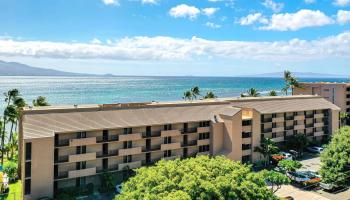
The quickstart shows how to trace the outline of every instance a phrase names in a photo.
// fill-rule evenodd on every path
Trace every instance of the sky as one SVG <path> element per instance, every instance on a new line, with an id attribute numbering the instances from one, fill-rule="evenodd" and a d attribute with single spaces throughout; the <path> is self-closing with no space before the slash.
<path id="1" fill-rule="evenodd" d="M 20 62 L 34 66 L 73 72 L 96 74 L 134 75 L 207 76 L 236 76 L 276 72 L 288 69 L 297 72 L 308 72 L 350 75 L 350 0 L 194 0 L 190 1 L 172 0 L 57 0 L 53 1 L 41 0 L 0 0 L 0 60 Z"/>

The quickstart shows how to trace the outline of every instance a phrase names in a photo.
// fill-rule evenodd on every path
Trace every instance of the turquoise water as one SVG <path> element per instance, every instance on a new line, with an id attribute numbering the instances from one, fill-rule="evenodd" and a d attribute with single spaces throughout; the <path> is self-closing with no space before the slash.
<path id="1" fill-rule="evenodd" d="M 26 101 L 30 102 L 39 95 L 46 96 L 50 104 L 84 104 L 130 102 L 159 101 L 176 100 L 182 99 L 183 92 L 194 86 L 199 86 L 203 94 L 210 90 L 214 92 L 219 97 L 227 97 L 238 96 L 243 92 L 252 87 L 258 89 L 262 94 L 266 94 L 270 90 L 274 89 L 280 91 L 283 86 L 283 80 L 279 78 L 252 78 L 230 77 L 0 77 L 0 90 L 1 94 L 10 89 L 15 88 L 19 89 Z M 341 82 L 348 82 L 348 79 L 307 78 L 299 79 L 308 82 L 318 81 Z M 4 109 L 4 105 L 0 105 L 0 110 Z"/>

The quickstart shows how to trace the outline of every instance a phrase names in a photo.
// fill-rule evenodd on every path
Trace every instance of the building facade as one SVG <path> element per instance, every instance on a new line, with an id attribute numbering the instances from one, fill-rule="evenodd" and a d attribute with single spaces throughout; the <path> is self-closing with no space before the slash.
<path id="1" fill-rule="evenodd" d="M 322 82 L 308 83 L 304 82 L 300 84 L 302 86 L 299 88 L 294 88 L 293 91 L 293 95 L 317 95 L 322 97 L 336 105 L 340 108 L 341 108 L 341 111 L 350 114 L 350 83 L 338 83 Z"/>
<path id="2" fill-rule="evenodd" d="M 271 138 L 277 143 L 282 144 L 292 135 L 299 133 L 306 134 L 311 140 L 321 140 L 339 128 L 339 108 L 321 97 L 309 96 L 292 96 L 289 97 L 230 98 L 187 102 L 141 103 L 93 105 L 86 105 L 67 107 L 56 107 L 26 108 L 21 112 L 20 125 L 20 154 L 21 176 L 23 183 L 23 199 L 35 199 L 46 196 L 51 197 L 62 188 L 83 186 L 90 183 L 100 185 L 99 175 L 105 172 L 119 173 L 123 176 L 123 171 L 153 164 L 162 159 L 167 160 L 171 159 L 192 157 L 198 155 L 223 155 L 232 160 L 247 162 L 258 162 L 262 157 L 253 149 L 259 145 L 262 137 Z"/>

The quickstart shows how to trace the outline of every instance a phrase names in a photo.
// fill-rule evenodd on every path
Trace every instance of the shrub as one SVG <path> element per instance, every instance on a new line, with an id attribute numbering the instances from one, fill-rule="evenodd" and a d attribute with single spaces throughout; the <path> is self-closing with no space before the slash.
<path id="1" fill-rule="evenodd" d="M 11 161 L 4 163 L 4 170 L 3 168 L 4 173 L 6 173 L 10 180 L 11 181 L 13 181 L 17 179 L 18 175 L 17 173 L 18 169 L 18 164 L 15 162 Z"/>

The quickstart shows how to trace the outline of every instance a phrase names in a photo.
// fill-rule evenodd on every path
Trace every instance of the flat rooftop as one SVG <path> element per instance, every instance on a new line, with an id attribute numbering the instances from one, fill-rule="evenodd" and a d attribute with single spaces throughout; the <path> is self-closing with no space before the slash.
<path id="1" fill-rule="evenodd" d="M 343 85 L 350 86 L 350 83 L 348 82 L 301 82 L 300 84 L 316 85 Z"/>

